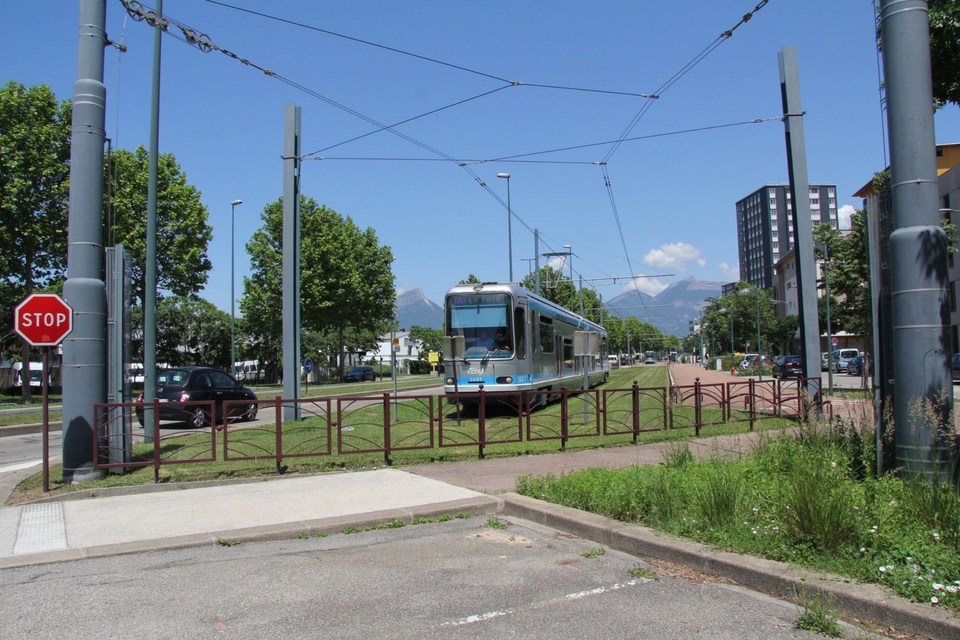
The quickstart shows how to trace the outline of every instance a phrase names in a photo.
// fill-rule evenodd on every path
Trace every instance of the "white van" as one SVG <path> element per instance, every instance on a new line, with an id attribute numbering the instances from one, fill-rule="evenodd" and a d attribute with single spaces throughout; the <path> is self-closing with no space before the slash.
<path id="1" fill-rule="evenodd" d="M 238 381 L 251 382 L 255 382 L 259 381 L 261 375 L 259 362 L 257 359 L 252 361 L 235 362 L 235 377 Z"/>
<path id="2" fill-rule="evenodd" d="M 620 364 L 620 358 L 616 355 L 608 355 L 608 361 L 611 369 L 615 369 L 619 368 Z"/>

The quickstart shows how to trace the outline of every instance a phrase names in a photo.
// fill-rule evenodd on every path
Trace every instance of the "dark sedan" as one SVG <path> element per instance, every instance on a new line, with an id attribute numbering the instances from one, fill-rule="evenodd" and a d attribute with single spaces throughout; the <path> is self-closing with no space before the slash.
<path id="1" fill-rule="evenodd" d="M 376 374 L 373 368 L 369 366 L 359 366 L 357 367 L 353 367 L 346 371 L 343 378 L 344 382 L 350 382 L 373 381 L 376 379 Z"/>
<path id="2" fill-rule="evenodd" d="M 181 404 L 170 404 L 198 401 L 208 402 L 213 401 L 216 414 L 215 421 L 219 421 L 223 415 L 224 402 L 248 401 L 229 405 L 229 415 L 244 420 L 255 420 L 258 411 L 257 398 L 253 391 L 243 386 L 229 374 L 221 370 L 207 367 L 184 367 L 160 371 L 157 376 L 157 391 L 156 396 L 159 401 L 159 419 L 185 422 L 189 427 L 198 428 L 210 425 L 211 421 L 208 415 L 209 405 L 185 406 Z M 140 425 L 144 424 L 144 406 L 138 406 L 136 412 Z M 137 401 L 143 403 L 142 393 Z"/>
<path id="3" fill-rule="evenodd" d="M 850 360 L 847 366 L 847 371 L 848 375 L 858 376 L 862 376 L 865 356 L 859 355 Z M 872 358 L 866 356 L 868 374 L 872 375 L 873 371 L 873 363 Z"/>
<path id="4" fill-rule="evenodd" d="M 804 373 L 803 368 L 803 361 L 801 356 L 783 356 L 773 365 L 773 376 L 776 378 L 786 379 L 788 377 L 802 377 Z"/>

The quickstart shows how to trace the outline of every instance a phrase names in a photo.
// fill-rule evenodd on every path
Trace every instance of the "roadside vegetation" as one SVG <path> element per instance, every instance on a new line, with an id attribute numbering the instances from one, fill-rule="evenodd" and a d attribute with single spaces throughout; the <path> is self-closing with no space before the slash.
<path id="1" fill-rule="evenodd" d="M 953 483 L 936 484 L 889 475 L 878 478 L 873 471 L 875 444 L 869 428 L 839 420 L 832 424 L 803 425 L 790 434 L 765 433 L 756 448 L 737 458 L 719 453 L 709 459 L 695 460 L 686 443 L 678 442 L 665 454 L 661 465 L 613 469 L 591 469 L 560 476 L 525 476 L 518 479 L 518 493 L 629 522 L 641 523 L 664 533 L 694 540 L 722 549 L 785 562 L 800 567 L 885 586 L 898 595 L 919 602 L 960 611 L 960 493 Z"/>

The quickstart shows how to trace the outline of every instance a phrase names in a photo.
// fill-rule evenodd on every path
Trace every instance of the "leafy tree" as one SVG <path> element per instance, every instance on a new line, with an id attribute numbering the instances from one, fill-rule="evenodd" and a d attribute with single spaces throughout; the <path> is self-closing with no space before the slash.
<path id="1" fill-rule="evenodd" d="M 390 265 L 393 259 L 390 247 L 380 246 L 373 229 L 360 230 L 351 219 L 316 203 L 314 199 L 301 196 L 300 210 L 301 224 L 301 321 L 302 329 L 336 337 L 338 362 L 342 370 L 345 349 L 356 352 L 371 350 L 394 317 L 395 293 Z M 281 198 L 265 207 L 261 217 L 264 223 L 247 244 L 252 264 L 252 275 L 244 280 L 244 297 L 240 304 L 254 341 L 268 354 L 279 354 L 282 344 L 282 239 L 283 207 Z"/>
<path id="2" fill-rule="evenodd" d="M 480 284 L 481 282 L 475 275 L 471 273 L 466 280 L 460 280 L 458 284 L 462 285 L 469 284 Z"/>
<path id="3" fill-rule="evenodd" d="M 158 159 L 157 215 L 157 288 L 179 296 L 189 296 L 198 293 L 207 282 L 207 275 L 212 267 L 206 248 L 212 237 L 212 229 L 208 224 L 208 210 L 200 200 L 201 192 L 190 184 L 171 153 L 160 153 Z M 142 145 L 133 152 L 119 149 L 112 154 L 114 187 L 113 203 L 114 217 L 112 230 L 104 224 L 104 246 L 108 246 L 111 230 L 115 243 L 120 243 L 132 252 L 134 290 L 131 295 L 141 305 L 144 298 L 146 253 L 146 223 L 149 171 L 149 154 Z M 111 190 L 104 188 L 104 211 Z"/>
<path id="4" fill-rule="evenodd" d="M 158 300 L 156 317 L 157 335 L 157 360 L 172 366 L 184 366 L 197 365 L 216 366 L 226 370 L 230 370 L 230 319 L 229 314 L 216 308 L 213 304 L 197 296 L 176 296 Z"/>
<path id="5" fill-rule="evenodd" d="M 950 103 L 960 105 L 960 0 L 929 0 L 930 49 L 933 92 L 935 103 L 939 105 Z"/>
<path id="6" fill-rule="evenodd" d="M 71 105 L 70 101 L 58 102 L 49 87 L 40 85 L 28 88 L 17 82 L 8 82 L 0 91 L 0 244 L 4 249 L 0 254 L 0 282 L 4 282 L 0 314 L 5 327 L 12 327 L 14 308 L 21 299 L 62 279 L 65 271 L 68 211 Z M 20 355 L 22 361 L 29 361 L 30 345 L 23 340 Z M 16 335 L 3 333 L 0 346 L 5 347 Z M 23 400 L 29 400 L 31 393 L 29 385 L 23 385 Z"/>

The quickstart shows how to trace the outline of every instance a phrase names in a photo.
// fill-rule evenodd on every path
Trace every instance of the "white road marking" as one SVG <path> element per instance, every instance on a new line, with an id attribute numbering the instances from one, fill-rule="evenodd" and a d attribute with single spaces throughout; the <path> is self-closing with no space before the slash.
<path id="1" fill-rule="evenodd" d="M 507 611 L 495 611 L 482 614 L 468 616 L 453 622 L 445 622 L 440 626 L 446 626 L 450 625 L 455 626 L 460 626 L 474 623 L 494 618 L 505 616 L 514 613 L 509 610 Z"/>
<path id="2" fill-rule="evenodd" d="M 42 459 L 38 459 L 36 460 L 23 462 L 4 466 L 0 466 L 0 473 L 12 472 L 28 468 L 42 464 Z"/>

